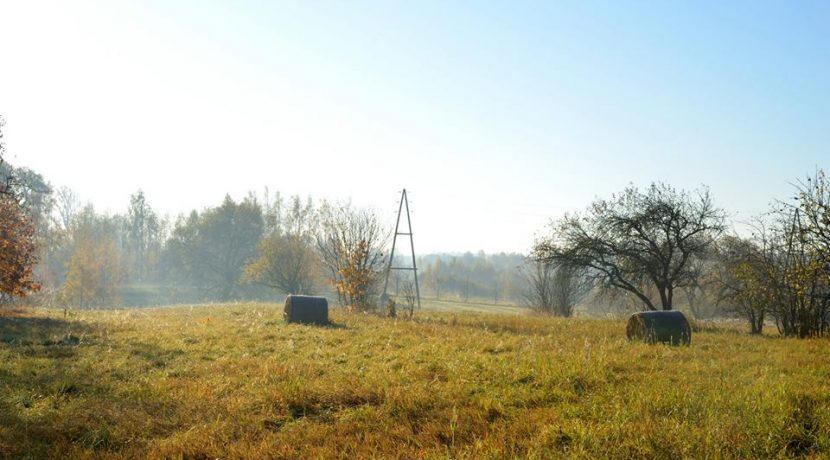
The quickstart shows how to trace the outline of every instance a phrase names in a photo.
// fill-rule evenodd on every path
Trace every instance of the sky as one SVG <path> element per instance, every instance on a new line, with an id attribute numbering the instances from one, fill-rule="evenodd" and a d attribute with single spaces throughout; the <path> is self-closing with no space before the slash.
<path id="1" fill-rule="evenodd" d="M 374 209 L 392 226 L 401 188 L 410 195 L 416 252 L 527 252 L 551 219 L 586 208 L 595 199 L 606 198 L 630 185 L 645 187 L 658 180 L 689 190 L 706 186 L 737 225 L 766 210 L 773 199 L 792 196 L 794 181 L 830 164 L 830 3 L 825 1 L 560 1 L 524 2 L 442 1 L 299 2 L 128 0 L 24 1 L 0 0 L 0 115 L 4 116 L 7 161 L 37 170 L 56 186 L 68 186 L 101 211 L 124 212 L 131 194 L 142 188 L 154 209 L 172 215 L 219 204 L 226 193 L 239 200 L 252 190 L 344 201 Z"/>

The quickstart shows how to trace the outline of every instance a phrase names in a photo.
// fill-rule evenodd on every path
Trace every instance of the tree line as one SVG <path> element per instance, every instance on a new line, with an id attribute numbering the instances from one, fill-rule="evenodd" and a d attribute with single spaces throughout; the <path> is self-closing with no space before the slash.
<path id="1" fill-rule="evenodd" d="M 17 291 L 3 290 L 7 302 L 14 294 L 29 293 L 28 301 L 53 306 L 91 307 L 117 305 L 135 306 L 190 302 L 274 299 L 274 293 L 319 294 L 335 297 L 341 304 L 366 308 L 377 299 L 387 260 L 389 230 L 383 226 L 375 213 L 343 203 L 320 202 L 268 192 L 250 193 L 238 202 L 227 195 L 221 204 L 173 218 L 158 215 L 140 189 L 131 196 L 124 213 L 110 214 L 97 212 L 91 204 L 84 205 L 70 188 L 56 188 L 34 171 L 4 165 L 3 177 L 15 179 L 14 193 L 21 217 L 30 227 L 30 284 L 16 286 Z M 418 257 L 423 296 L 442 300 L 496 303 L 518 303 L 521 299 L 522 281 L 516 269 L 525 260 L 521 254 L 467 254 L 440 254 Z M 393 271 L 389 287 L 392 297 L 405 297 L 413 280 Z"/>
<path id="2" fill-rule="evenodd" d="M 221 204 L 174 218 L 158 215 L 141 190 L 132 195 L 125 213 L 98 213 L 91 204 L 83 205 L 75 193 L 66 187 L 55 188 L 37 172 L 24 168 L 16 168 L 4 161 L 5 146 L 0 133 L 0 304 L 28 296 L 27 302 L 50 306 L 91 307 L 274 298 L 274 292 L 300 294 L 326 294 L 337 298 L 341 304 L 357 309 L 371 308 L 383 269 L 388 233 L 374 212 L 344 203 L 319 202 L 264 192 L 259 195 L 251 193 L 238 202 L 227 195 Z"/>
<path id="3" fill-rule="evenodd" d="M 530 278 L 534 303 L 542 309 L 567 316 L 573 312 L 573 306 L 589 297 L 618 305 L 633 304 L 634 308 L 648 310 L 672 310 L 682 301 L 696 317 L 706 316 L 706 310 L 736 315 L 747 320 L 751 333 L 761 333 L 767 320 L 771 318 L 781 335 L 800 337 L 822 336 L 830 333 L 830 182 L 824 172 L 820 170 L 796 184 L 795 199 L 777 201 L 769 211 L 753 220 L 751 233 L 740 234 L 726 225 L 726 213 L 716 205 L 708 189 L 686 192 L 658 182 L 643 191 L 633 186 L 608 199 L 596 200 L 584 212 L 567 215 L 551 224 L 549 234 L 536 242 L 532 255 L 534 267 Z"/>
<path id="4" fill-rule="evenodd" d="M 385 235 L 375 213 L 345 204 L 322 203 L 317 207 L 296 197 L 285 199 L 278 194 L 268 197 L 250 194 L 238 202 L 227 195 L 221 204 L 172 219 L 159 216 L 148 203 L 143 192 L 133 193 L 126 213 L 113 215 L 96 212 L 92 205 L 82 206 L 70 191 L 60 190 L 56 193 L 46 193 L 45 206 L 37 210 L 20 206 L 27 220 L 42 231 L 32 233 L 35 263 L 32 278 L 39 280 L 38 289 L 31 289 L 31 300 L 42 304 L 84 307 L 259 299 L 274 299 L 274 292 L 301 294 L 327 294 L 335 296 L 345 305 L 356 308 L 367 308 L 383 267 Z"/>
<path id="5" fill-rule="evenodd" d="M 644 189 L 631 186 L 609 198 L 596 200 L 584 210 L 553 221 L 546 236 L 537 239 L 529 255 L 469 253 L 423 256 L 419 261 L 422 297 L 469 302 L 522 303 L 544 313 L 570 317 L 576 311 L 613 312 L 683 308 L 697 318 L 728 315 L 746 319 L 751 333 L 760 333 L 769 321 L 784 335 L 800 337 L 820 336 L 830 333 L 830 181 L 821 169 L 795 184 L 795 198 L 777 201 L 769 211 L 753 219 L 750 232 L 738 232 L 728 224 L 726 211 L 717 206 L 708 188 L 686 192 L 658 182 Z M 358 311 L 376 307 L 388 258 L 389 231 L 374 212 L 344 203 L 320 202 L 268 192 L 252 193 L 237 201 L 227 195 L 221 204 L 173 218 L 158 215 L 140 190 L 131 196 L 125 214 L 98 213 L 91 205 L 83 205 L 71 188 L 55 188 L 37 172 L 7 164 L 0 122 L 0 303 L 27 296 L 42 305 L 89 307 L 274 298 L 274 293 L 325 294 Z M 395 272 L 389 287 L 394 297 L 412 299 L 412 280 Z"/>

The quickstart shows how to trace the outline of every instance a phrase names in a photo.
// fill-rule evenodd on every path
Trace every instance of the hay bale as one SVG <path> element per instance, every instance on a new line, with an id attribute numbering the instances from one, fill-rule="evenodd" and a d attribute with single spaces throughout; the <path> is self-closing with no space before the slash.
<path id="1" fill-rule="evenodd" d="M 328 315 L 328 304 L 326 298 L 322 297 L 295 295 L 288 295 L 285 301 L 284 308 L 284 317 L 288 323 L 318 324 L 323 325 L 329 324 Z"/>
<path id="2" fill-rule="evenodd" d="M 628 319 L 626 334 L 629 340 L 641 340 L 647 343 L 666 343 L 674 345 L 684 344 L 689 346 L 691 339 L 691 327 L 684 314 L 678 311 L 648 311 L 635 313 Z"/>

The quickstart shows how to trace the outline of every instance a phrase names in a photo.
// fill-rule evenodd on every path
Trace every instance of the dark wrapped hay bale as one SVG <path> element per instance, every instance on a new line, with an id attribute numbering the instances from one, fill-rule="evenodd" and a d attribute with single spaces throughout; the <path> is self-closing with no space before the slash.
<path id="1" fill-rule="evenodd" d="M 322 297 L 295 295 L 288 295 L 285 301 L 284 310 L 284 316 L 287 322 L 292 323 L 315 324 L 324 325 L 329 324 L 328 315 L 328 304 L 326 298 Z"/>
<path id="2" fill-rule="evenodd" d="M 635 313 L 630 317 L 627 324 L 626 333 L 629 340 L 641 340 L 647 343 L 668 343 L 674 345 L 684 344 L 689 346 L 691 339 L 691 327 L 684 314 L 678 311 L 647 311 Z"/>

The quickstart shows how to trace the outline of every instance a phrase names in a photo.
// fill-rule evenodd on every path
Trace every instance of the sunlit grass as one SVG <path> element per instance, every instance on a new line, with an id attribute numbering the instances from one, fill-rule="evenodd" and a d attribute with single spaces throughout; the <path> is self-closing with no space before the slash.
<path id="1" fill-rule="evenodd" d="M 62 311 L 24 312 L 0 318 L 0 454 L 11 457 L 290 458 L 330 457 L 545 458 L 565 456 L 633 458 L 827 456 L 830 451 L 830 341 L 747 336 L 738 328 L 709 326 L 695 333 L 690 347 L 652 346 L 625 341 L 623 321 L 548 318 L 531 315 L 489 315 L 470 313 L 420 312 L 414 321 L 385 319 L 334 310 L 332 328 L 284 324 L 277 305 L 246 304 L 129 310 L 77 311 L 64 318 Z"/>

